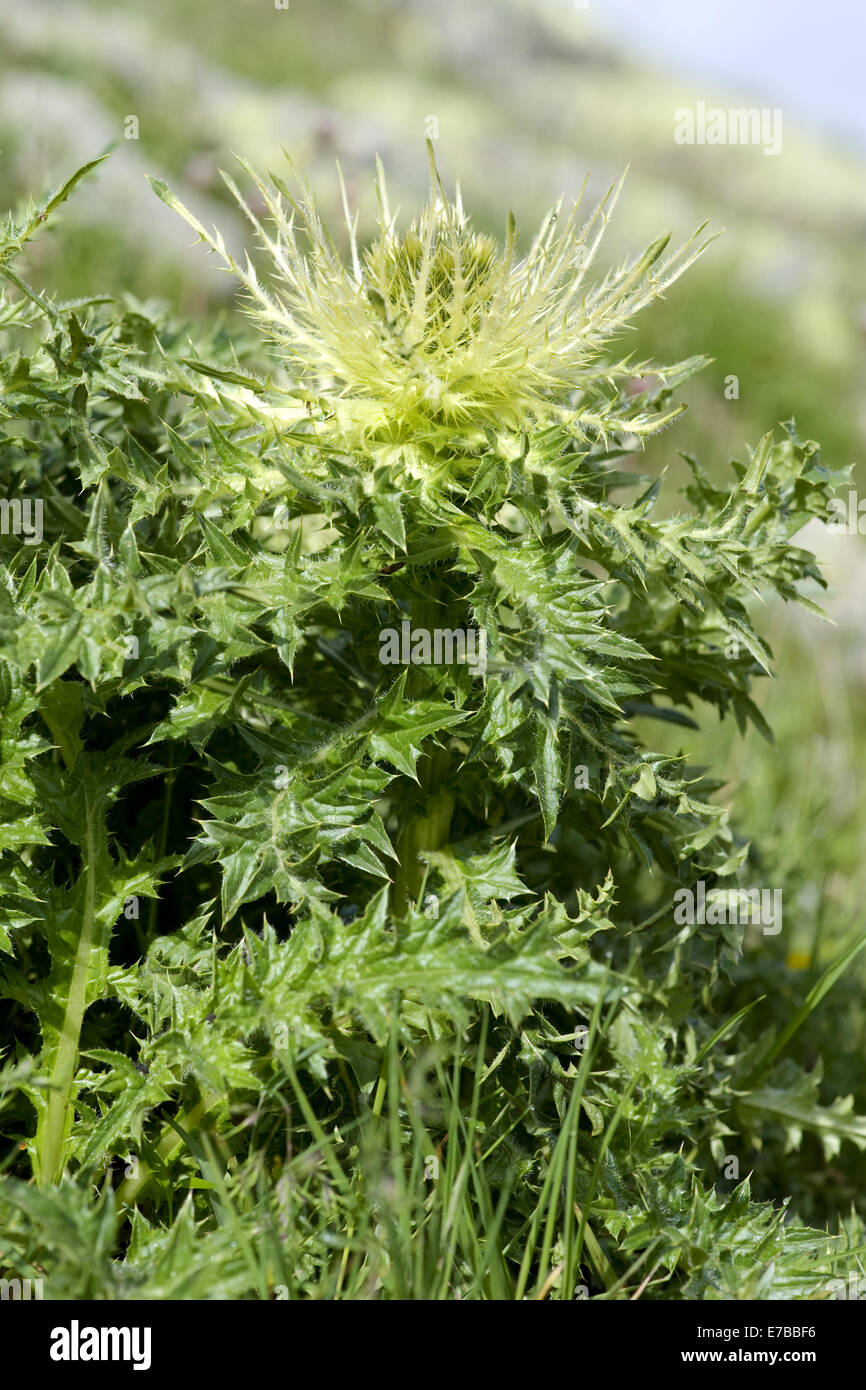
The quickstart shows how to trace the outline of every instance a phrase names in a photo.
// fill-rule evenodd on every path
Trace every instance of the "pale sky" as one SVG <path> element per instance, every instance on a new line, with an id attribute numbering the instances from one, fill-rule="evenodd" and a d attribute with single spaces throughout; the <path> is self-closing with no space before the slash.
<path id="1" fill-rule="evenodd" d="M 726 86 L 763 99 L 761 105 L 779 106 L 801 124 L 818 126 L 866 148 L 866 0 L 712 0 L 589 0 L 589 9 L 596 24 L 656 60 L 656 65 L 697 78 L 718 79 Z"/>

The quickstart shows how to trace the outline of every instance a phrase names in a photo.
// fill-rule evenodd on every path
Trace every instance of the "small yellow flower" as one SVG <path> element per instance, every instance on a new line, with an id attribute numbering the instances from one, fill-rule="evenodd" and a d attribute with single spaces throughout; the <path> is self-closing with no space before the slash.
<path id="1" fill-rule="evenodd" d="M 792 950 L 787 957 L 786 963 L 789 968 L 796 971 L 800 971 L 808 969 L 811 965 L 811 958 L 810 954 L 802 951 Z"/>

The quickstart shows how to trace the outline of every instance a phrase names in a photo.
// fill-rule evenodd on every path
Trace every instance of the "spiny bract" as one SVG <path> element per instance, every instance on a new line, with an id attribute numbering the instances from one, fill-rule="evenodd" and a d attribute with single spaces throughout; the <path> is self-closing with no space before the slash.
<path id="1" fill-rule="evenodd" d="M 274 174 L 268 184 L 241 160 L 271 218 L 265 227 L 230 177 L 223 175 L 273 263 L 273 284 L 266 288 L 249 258 L 239 266 L 219 233 L 210 234 L 162 183 L 154 182 L 157 193 L 188 221 L 246 287 L 250 311 L 277 349 L 298 391 L 322 404 L 326 420 L 336 419 L 345 449 L 406 443 L 417 449 L 452 449 L 458 432 L 466 447 L 490 430 L 525 430 L 527 425 L 566 424 L 580 438 L 611 432 L 646 434 L 665 426 L 678 412 L 642 414 L 640 397 L 626 396 L 625 383 L 645 370 L 628 358 L 600 361 L 602 350 L 639 310 L 660 296 L 710 243 L 696 244 L 701 228 L 678 250 L 663 260 L 669 234 L 589 288 L 585 282 L 624 180 L 612 187 L 581 226 L 581 196 L 565 216 L 561 200 L 545 217 L 525 256 L 518 256 L 514 217 L 509 215 L 504 245 L 472 229 L 459 193 L 448 199 L 431 154 L 428 204 L 401 235 L 390 209 L 384 173 L 378 164 L 378 232 L 369 247 L 359 251 L 357 225 L 343 190 L 350 256 L 346 264 L 316 208 L 308 186 L 297 176 L 298 198 Z M 651 368 L 659 383 L 670 386 L 700 364 L 692 359 L 671 368 Z M 263 406 L 289 423 L 302 417 L 302 405 Z"/>

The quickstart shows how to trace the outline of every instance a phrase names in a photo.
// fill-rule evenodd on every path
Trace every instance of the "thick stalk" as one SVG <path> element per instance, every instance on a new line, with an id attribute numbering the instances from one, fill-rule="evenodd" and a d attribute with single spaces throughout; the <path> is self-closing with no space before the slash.
<path id="1" fill-rule="evenodd" d="M 65 1010 L 51 1072 L 49 1098 L 37 1136 L 37 1150 L 39 1154 L 38 1181 L 41 1185 L 56 1183 L 62 1175 L 64 1146 L 71 1126 L 73 1094 L 81 1031 L 86 1004 L 86 997 L 95 922 L 98 857 L 96 814 L 88 796 L 85 802 L 85 833 L 83 849 L 84 894 L 81 929 L 77 945 Z"/>
<path id="2" fill-rule="evenodd" d="M 418 777 L 427 805 L 426 813 L 408 822 L 399 833 L 396 848 L 398 863 L 393 886 L 392 905 L 395 915 L 402 916 L 417 898 L 422 886 L 426 870 L 421 856 L 426 850 L 438 850 L 448 843 L 455 800 L 445 786 L 450 768 L 450 756 L 446 749 L 432 748 L 418 760 Z M 436 595 L 418 604 L 413 614 L 413 626 L 433 631 L 441 614 L 441 606 Z M 414 698 L 421 698 L 429 682 L 422 668 L 414 667 L 408 672 L 407 691 Z"/>
<path id="3" fill-rule="evenodd" d="M 143 1158 L 139 1158 L 131 1173 L 117 1188 L 116 1197 L 119 1208 L 131 1206 L 150 1180 L 152 1173 L 151 1167 Z M 219 1103 L 221 1098 L 214 1092 L 208 1092 L 205 1096 L 177 1117 L 179 1126 L 184 1129 L 197 1132 L 209 1110 Z M 166 1126 L 156 1149 L 159 1159 L 166 1164 L 182 1149 L 183 1141 L 175 1129 Z"/>
<path id="4" fill-rule="evenodd" d="M 418 897 L 426 870 L 421 856 L 424 851 L 440 849 L 448 843 L 454 804 L 454 796 L 442 787 L 442 782 L 447 775 L 450 759 L 446 750 L 437 749 L 431 754 L 425 756 L 423 769 L 419 766 L 419 780 L 425 792 L 429 792 L 429 809 L 425 815 L 409 822 L 398 837 L 396 849 L 399 861 L 394 881 L 393 904 L 395 915 L 402 915 Z"/>

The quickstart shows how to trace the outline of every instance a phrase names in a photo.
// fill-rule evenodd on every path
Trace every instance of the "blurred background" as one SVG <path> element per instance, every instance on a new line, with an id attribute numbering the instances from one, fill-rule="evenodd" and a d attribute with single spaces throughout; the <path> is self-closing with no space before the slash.
<path id="1" fill-rule="evenodd" d="M 111 292 L 161 298 L 189 317 L 233 308 L 233 286 L 150 191 L 144 173 L 162 176 L 206 222 L 217 221 L 236 247 L 247 235 L 218 175 L 237 150 L 259 166 L 279 167 L 283 148 L 312 180 L 326 213 L 340 220 L 335 159 L 369 228 L 375 155 L 385 160 L 395 205 L 411 209 L 426 192 L 425 136 L 433 139 L 445 181 L 458 179 L 477 223 L 500 231 L 511 208 L 525 237 L 559 194 L 599 196 L 628 164 L 629 178 L 606 241 L 611 260 L 669 230 L 680 240 L 706 220 L 723 234 L 701 263 L 637 324 L 635 352 L 670 361 L 705 351 L 715 362 L 683 388 L 688 414 L 646 449 L 645 468 L 682 477 L 681 449 L 695 452 L 716 478 L 769 428 L 794 415 L 801 437 L 819 440 L 830 468 L 864 458 L 866 307 L 866 113 L 862 83 L 866 10 L 846 0 L 587 0 L 150 0 L 146 6 L 117 0 L 0 0 L 0 210 L 59 182 L 81 163 L 112 147 L 112 158 L 74 196 L 63 213 L 61 235 L 49 230 L 29 252 L 29 278 L 59 293 Z M 687 749 L 727 778 L 721 797 L 738 798 L 739 818 L 787 883 L 785 940 L 778 942 L 794 995 L 866 915 L 866 813 L 860 779 L 866 748 L 866 668 L 861 637 L 866 607 L 864 541 L 813 523 L 803 541 L 820 554 L 831 589 L 825 604 L 835 626 L 777 604 L 758 619 L 777 656 L 778 680 L 759 682 L 758 699 L 777 734 L 776 746 L 714 726 L 688 736 Z M 678 110 L 696 110 L 762 107 L 781 114 L 781 150 L 768 155 L 761 144 L 680 144 L 674 139 Z M 847 1047 L 832 1084 L 866 1104 L 864 1070 L 851 1063 L 864 1039 L 863 966 L 850 994 L 834 998 Z M 866 491 L 866 474 L 855 468 L 855 485 Z"/>

